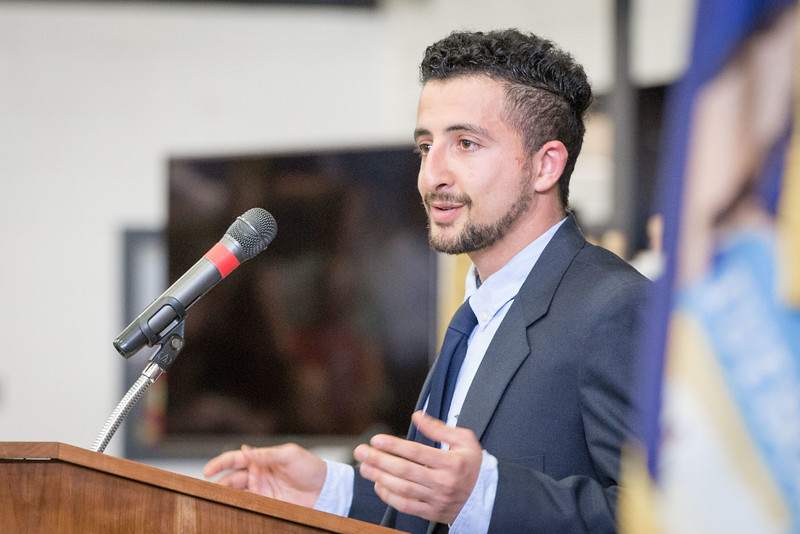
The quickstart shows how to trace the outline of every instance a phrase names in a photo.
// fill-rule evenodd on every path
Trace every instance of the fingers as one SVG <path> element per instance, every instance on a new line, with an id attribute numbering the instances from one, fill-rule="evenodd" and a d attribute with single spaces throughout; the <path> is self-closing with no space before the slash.
<path id="1" fill-rule="evenodd" d="M 203 474 L 206 478 L 210 478 L 220 473 L 228 472 L 217 480 L 219 484 L 239 489 L 248 489 L 249 474 L 247 467 L 250 461 L 245 455 L 244 449 L 252 449 L 244 444 L 241 451 L 231 451 L 224 453 L 209 461 L 203 469 Z"/>
<path id="2" fill-rule="evenodd" d="M 430 499 L 430 489 L 426 486 L 427 477 L 424 472 L 428 468 L 415 462 L 387 453 L 380 449 L 367 445 L 360 445 L 354 452 L 354 456 L 361 461 L 360 471 L 364 478 L 373 481 L 376 494 L 386 503 L 403 512 L 424 517 L 429 515 L 430 508 L 427 503 Z M 376 436 L 371 443 L 386 446 L 382 441 L 390 436 Z M 409 444 L 429 449 L 435 452 L 433 448 L 413 442 Z M 393 443 L 394 447 L 390 446 L 391 450 L 398 450 L 397 444 Z M 413 454 L 409 456 L 419 456 Z"/>
<path id="3" fill-rule="evenodd" d="M 218 456 L 209 461 L 203 468 L 203 475 L 207 478 L 212 477 L 224 471 L 236 469 L 242 469 L 247 466 L 247 461 L 242 452 L 237 450 L 235 451 L 229 451 Z"/>
<path id="4" fill-rule="evenodd" d="M 313 507 L 319 497 L 327 476 L 327 463 L 312 453 L 295 444 L 286 444 L 271 447 L 255 448 L 245 445 L 240 450 L 226 452 L 208 462 L 202 472 L 207 478 L 222 473 L 218 483 L 234 488 L 248 491 L 269 497 L 309 507 Z"/>
<path id="5" fill-rule="evenodd" d="M 418 412 L 413 415 L 413 422 L 422 433 L 433 440 L 450 444 L 450 450 L 444 450 L 386 435 L 376 435 L 368 445 L 360 445 L 354 452 L 355 458 L 362 462 L 360 469 L 361 475 L 375 483 L 375 491 L 382 500 L 400 511 L 451 524 L 469 497 L 477 479 L 482 457 L 482 448 L 473 432 L 467 429 L 449 427 L 439 420 Z"/>
<path id="6" fill-rule="evenodd" d="M 375 456 L 361 461 L 367 461 L 371 463 L 376 460 L 381 459 L 385 462 L 393 464 L 392 459 L 398 458 L 410 461 L 421 466 L 435 465 L 437 461 L 437 457 L 440 456 L 441 450 L 416 442 L 403 439 L 393 436 L 380 434 L 373 437 L 370 441 L 370 450 L 376 452 Z M 362 447 L 368 447 L 362 444 L 357 450 Z"/>
<path id="7" fill-rule="evenodd" d="M 375 492 L 382 501 L 393 508 L 404 513 L 421 517 L 431 520 L 438 520 L 434 514 L 434 508 L 426 497 L 411 497 L 377 481 L 374 486 Z"/>
<path id="8" fill-rule="evenodd" d="M 209 461 L 203 468 L 203 475 L 207 478 L 212 477 L 222 472 L 230 470 L 235 470 L 248 468 L 251 464 L 268 465 L 288 461 L 293 451 L 293 445 L 289 444 L 275 447 L 259 448 L 254 448 L 248 445 L 243 444 L 240 450 L 229 451 L 218 456 Z"/>
<path id="9" fill-rule="evenodd" d="M 261 448 L 257 449 L 243 444 L 240 450 L 235 450 L 226 452 L 210 460 L 203 468 L 203 474 L 207 479 L 225 471 L 247 469 L 251 464 L 267 465 L 280 460 L 282 455 L 277 453 L 270 448 Z"/>
<path id="10" fill-rule="evenodd" d="M 303 450 L 298 446 L 292 443 L 268 447 L 254 448 L 245 444 L 242 445 L 241 452 L 246 463 L 247 464 L 253 463 L 261 465 L 267 465 L 284 464 L 296 460 L 297 456 Z"/>
<path id="11" fill-rule="evenodd" d="M 360 471 L 365 478 L 374 482 L 379 496 L 390 505 L 395 505 L 395 498 L 413 501 L 430 499 L 431 489 L 437 486 L 437 468 L 447 462 L 445 451 L 418 443 L 386 435 L 375 435 L 368 445 L 360 445 L 354 452 L 355 458 L 361 462 Z"/>
<path id="12" fill-rule="evenodd" d="M 409 459 L 391 454 L 387 450 L 397 451 L 404 450 L 407 455 L 418 458 L 431 456 L 426 449 L 438 456 L 446 456 L 454 453 L 448 451 L 444 451 L 413 442 L 405 442 L 410 446 L 404 447 L 388 436 L 376 436 L 371 444 L 384 447 L 387 451 L 368 445 L 360 445 L 355 452 L 356 458 L 362 461 L 360 471 L 364 478 L 373 481 L 376 494 L 385 502 L 399 511 L 437 521 L 452 522 L 466 500 L 460 498 L 454 503 L 450 498 L 454 493 L 447 487 L 447 483 L 454 480 L 453 472 L 430 465 L 422 465 Z M 431 462 L 446 465 L 448 460 Z"/>
<path id="13" fill-rule="evenodd" d="M 354 452 L 355 458 L 361 462 L 361 473 L 367 478 L 374 481 L 383 474 L 417 482 L 424 480 L 425 476 L 425 465 L 424 458 L 428 457 L 427 451 L 415 450 L 419 448 L 424 447 L 435 453 L 435 449 L 417 443 L 399 440 L 390 436 L 378 435 L 371 440 L 371 445 L 359 445 Z"/>
<path id="14" fill-rule="evenodd" d="M 233 488 L 246 490 L 248 487 L 249 473 L 245 470 L 235 470 L 221 477 L 216 483 Z"/>
<path id="15" fill-rule="evenodd" d="M 425 466 L 437 469 L 447 467 L 452 461 L 453 455 L 444 454 L 445 451 L 415 442 L 387 435 L 375 435 L 370 442 L 370 446 L 360 445 L 354 452 L 355 458 L 367 466 L 367 470 L 376 469 L 399 477 L 424 483 L 425 477 L 432 476 L 421 466 Z M 473 432 L 467 429 L 450 427 L 440 420 L 418 411 L 411 417 L 420 432 L 434 441 L 448 443 L 451 450 L 466 448 L 479 455 L 482 448 Z"/>

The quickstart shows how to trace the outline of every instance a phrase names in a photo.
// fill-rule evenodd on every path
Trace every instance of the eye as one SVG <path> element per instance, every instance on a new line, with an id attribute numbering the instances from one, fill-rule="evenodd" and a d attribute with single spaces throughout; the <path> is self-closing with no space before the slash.
<path id="1" fill-rule="evenodd" d="M 430 151 L 431 145 L 430 143 L 423 143 L 425 142 L 417 144 L 417 145 L 415 149 L 415 152 L 421 155 L 425 155 L 426 154 Z"/>
<path id="2" fill-rule="evenodd" d="M 477 143 L 469 139 L 461 139 L 458 143 L 460 147 L 461 148 L 465 150 L 473 150 L 478 147 Z"/>

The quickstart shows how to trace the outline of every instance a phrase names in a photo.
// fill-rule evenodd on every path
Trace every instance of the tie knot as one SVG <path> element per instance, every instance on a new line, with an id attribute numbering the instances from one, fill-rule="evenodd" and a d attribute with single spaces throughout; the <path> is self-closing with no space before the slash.
<path id="1" fill-rule="evenodd" d="M 469 336 L 476 325 L 477 325 L 478 321 L 467 299 L 458 309 L 451 320 L 449 327 L 466 336 Z"/>

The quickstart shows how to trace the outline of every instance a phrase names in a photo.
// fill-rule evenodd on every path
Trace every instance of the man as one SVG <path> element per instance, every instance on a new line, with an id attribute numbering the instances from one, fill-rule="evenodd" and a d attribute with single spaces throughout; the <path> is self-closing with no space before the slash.
<path id="1" fill-rule="evenodd" d="M 613 532 L 620 450 L 628 436 L 636 315 L 647 280 L 614 255 L 585 241 L 567 207 L 570 178 L 584 134 L 583 116 L 592 96 L 583 68 L 548 41 L 512 30 L 488 33 L 455 33 L 428 48 L 421 66 L 422 86 L 415 139 L 421 158 L 418 186 L 429 218 L 431 246 L 439 252 L 468 254 L 474 264 L 466 282 L 466 298 L 479 323 L 471 330 L 449 410 L 438 419 L 417 411 L 408 440 L 380 434 L 354 451 L 360 471 L 321 460 L 295 445 L 227 452 L 207 464 L 206 477 L 231 469 L 219 482 L 280 499 L 362 519 L 413 532 L 425 532 L 432 528 L 457 532 Z M 434 403 L 430 376 L 419 401 L 419 409 Z"/>

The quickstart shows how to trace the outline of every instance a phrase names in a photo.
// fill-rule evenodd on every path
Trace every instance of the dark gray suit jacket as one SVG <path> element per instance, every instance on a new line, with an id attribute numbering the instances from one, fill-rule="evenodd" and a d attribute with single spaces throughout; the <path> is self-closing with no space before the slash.
<path id="1" fill-rule="evenodd" d="M 621 447 L 630 438 L 637 324 L 648 281 L 624 261 L 604 249 L 587 244 L 571 215 L 551 240 L 524 283 L 489 346 L 465 400 L 458 424 L 474 431 L 486 451 L 498 458 L 499 480 L 489 531 L 495 533 L 536 533 L 613 532 Z M 376 498 L 371 483 L 357 475 L 351 517 L 378 522 L 387 508 Z"/>

